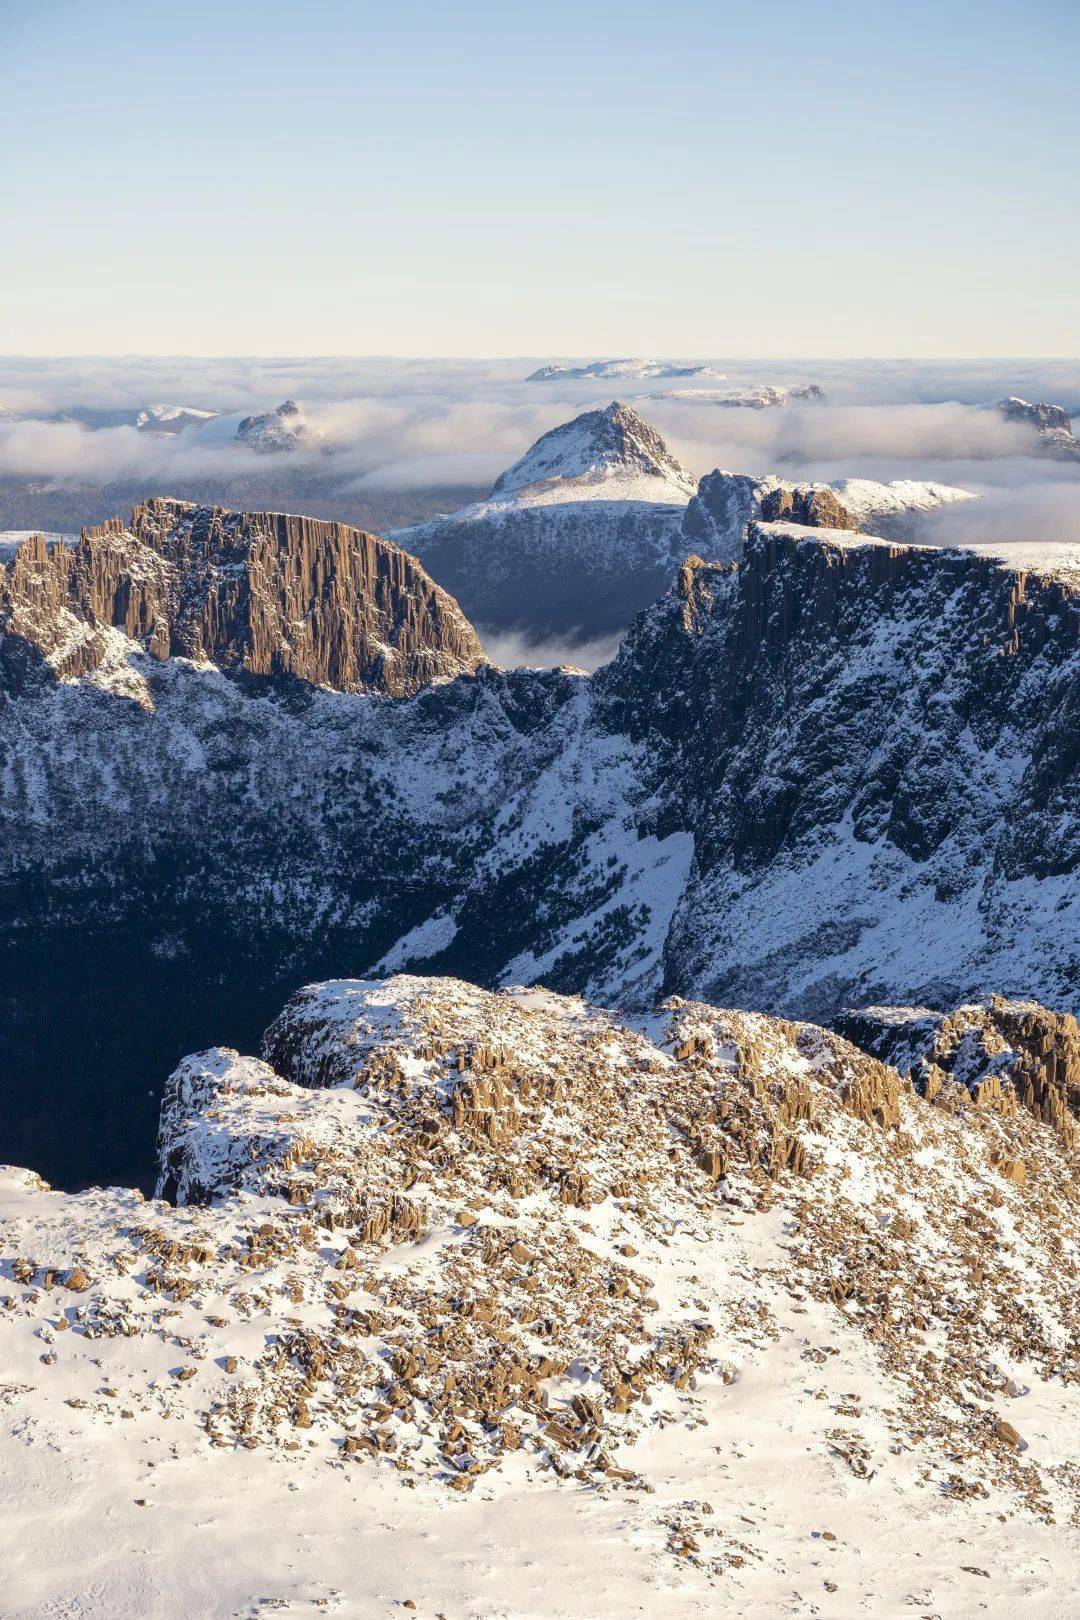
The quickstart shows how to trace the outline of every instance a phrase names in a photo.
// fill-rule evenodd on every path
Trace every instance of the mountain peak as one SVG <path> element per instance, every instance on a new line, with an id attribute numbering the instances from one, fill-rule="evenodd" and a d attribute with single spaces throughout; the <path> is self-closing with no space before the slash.
<path id="1" fill-rule="evenodd" d="M 660 435 L 631 406 L 616 400 L 605 408 L 588 411 L 542 435 L 519 460 L 503 473 L 493 488 L 491 498 L 512 495 L 537 485 L 572 483 L 585 485 L 636 484 L 655 481 L 655 491 L 646 486 L 634 498 L 663 499 L 662 488 L 675 489 L 684 501 L 695 491 L 695 481 L 671 454 Z"/>
<path id="2" fill-rule="evenodd" d="M 320 428 L 309 420 L 300 402 L 290 398 L 271 411 L 246 417 L 239 423 L 234 440 L 260 452 L 303 449 L 320 449 L 324 447 L 325 436 Z"/>

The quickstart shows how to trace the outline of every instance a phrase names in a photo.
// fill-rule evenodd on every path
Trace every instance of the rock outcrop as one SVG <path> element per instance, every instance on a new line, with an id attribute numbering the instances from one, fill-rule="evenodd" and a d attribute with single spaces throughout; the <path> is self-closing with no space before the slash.
<path id="1" fill-rule="evenodd" d="M 157 498 L 134 510 L 129 524 L 117 519 L 85 532 L 77 546 L 50 545 L 40 535 L 23 544 L 0 574 L 0 654 L 11 682 L 42 658 L 56 677 L 71 679 L 97 669 L 106 657 L 108 628 L 119 630 L 157 659 L 180 656 L 253 675 L 289 676 L 342 690 L 406 695 L 431 681 L 477 668 L 483 657 L 477 638 L 455 603 L 412 558 L 390 543 L 338 524 L 279 514 L 241 514 Z"/>
<path id="2" fill-rule="evenodd" d="M 963 1100 L 1002 1111 L 1022 1107 L 1074 1143 L 1080 1135 L 1080 1030 L 1073 1015 L 1054 1013 L 1035 1002 L 995 997 L 945 1013 L 922 1008 L 872 1007 L 851 1011 L 838 1024 L 851 1041 L 905 1073 L 922 1096 L 955 1110 Z"/>
<path id="3" fill-rule="evenodd" d="M 679 542 L 685 554 L 695 554 L 710 562 L 739 561 L 752 522 L 790 521 L 805 526 L 857 531 L 905 543 L 918 538 L 920 526 L 928 513 L 955 502 L 976 498 L 960 487 L 913 480 L 897 480 L 887 483 L 864 479 L 844 479 L 831 484 L 793 483 L 772 475 L 762 478 L 717 469 L 702 478 L 683 518 Z"/>
<path id="4" fill-rule="evenodd" d="M 1015 396 L 995 402 L 996 407 L 1007 421 L 1019 423 L 1034 428 L 1038 436 L 1038 447 L 1043 454 L 1058 460 L 1080 460 L 1080 442 L 1074 436 L 1069 415 L 1062 406 L 1040 402 L 1033 402 Z"/>

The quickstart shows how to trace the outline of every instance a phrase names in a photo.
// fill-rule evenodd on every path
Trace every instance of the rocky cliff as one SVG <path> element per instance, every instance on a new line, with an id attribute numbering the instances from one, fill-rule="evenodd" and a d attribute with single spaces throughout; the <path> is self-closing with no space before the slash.
<path id="1" fill-rule="evenodd" d="M 37 536 L 21 546 L 0 574 L 3 669 L 12 685 L 45 660 L 54 676 L 64 679 L 87 674 L 106 660 L 108 628 L 117 629 L 158 660 L 179 656 L 255 675 L 289 676 L 342 690 L 405 695 L 432 681 L 476 668 L 483 656 L 475 634 L 452 599 L 429 579 L 417 562 L 389 542 L 339 524 L 280 514 L 242 514 L 156 498 L 134 510 L 129 524 L 117 519 L 84 532 L 78 546 L 56 546 Z"/>
<path id="2" fill-rule="evenodd" d="M 966 553 L 888 544 L 845 531 L 757 523 L 737 566 L 687 561 L 673 590 L 635 622 L 616 661 L 589 679 L 564 672 L 505 674 L 487 667 L 393 703 L 168 659 L 113 630 L 102 666 L 78 681 L 30 683 L 1 709 L 3 843 L 0 895 L 9 922 L 1 977 L 5 1034 L 20 1071 L 44 1076 L 84 1113 L 91 1089 L 113 1175 L 119 1173 L 141 1103 L 109 1078 L 168 1064 L 211 1031 L 253 1041 L 286 987 L 306 978 L 419 966 L 487 983 L 536 982 L 642 1008 L 666 991 L 828 1021 L 868 1001 L 950 1005 L 997 991 L 1074 1011 L 1080 990 L 1080 601 L 1075 582 Z M 11 1130 L 34 1144 L 21 1155 L 69 1176 L 72 1165 L 31 1088 L 20 1092 Z M 83 999 L 95 1042 L 78 1037 Z M 133 1020 L 132 983 L 148 1016 Z"/>

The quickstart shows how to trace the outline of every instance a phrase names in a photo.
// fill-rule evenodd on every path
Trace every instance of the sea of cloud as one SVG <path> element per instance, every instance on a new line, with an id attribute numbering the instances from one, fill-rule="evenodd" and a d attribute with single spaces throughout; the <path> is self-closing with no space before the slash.
<path id="1" fill-rule="evenodd" d="M 651 421 L 693 475 L 719 467 L 759 475 L 774 471 L 791 478 L 923 478 L 964 486 L 982 498 L 938 513 L 924 536 L 942 543 L 1080 540 L 1080 463 L 1054 462 L 1041 455 L 1033 429 L 1006 421 L 986 404 L 1008 394 L 1057 403 L 1080 415 L 1080 361 L 707 361 L 726 378 L 526 382 L 538 359 L 498 360 L 87 358 L 0 358 L 0 480 L 98 491 L 115 486 L 184 494 L 246 485 L 254 474 L 316 483 L 326 502 L 398 493 L 404 502 L 435 489 L 476 497 L 543 432 L 618 395 Z M 242 416 L 271 409 L 287 398 L 298 399 L 327 449 L 257 456 L 234 436 Z M 811 382 L 822 384 L 827 401 L 760 410 L 724 408 L 715 399 L 718 390 Z M 170 436 L 140 430 L 134 423 L 139 410 L 162 403 L 216 412 L 214 419 Z M 506 644 L 500 661 L 560 660 L 591 665 L 606 650 L 567 644 L 556 648 Z"/>

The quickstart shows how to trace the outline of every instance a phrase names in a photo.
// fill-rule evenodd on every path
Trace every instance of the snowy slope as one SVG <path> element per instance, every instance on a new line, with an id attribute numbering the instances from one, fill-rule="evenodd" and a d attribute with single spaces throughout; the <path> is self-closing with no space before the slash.
<path id="1" fill-rule="evenodd" d="M 1075 1159 L 1063 1136 L 1021 1108 L 937 1105 L 918 1096 L 891 1070 L 824 1030 L 675 1001 L 643 1025 L 543 991 L 486 994 L 458 980 L 401 978 L 378 984 L 338 980 L 298 993 L 268 1033 L 262 1061 L 218 1048 L 183 1061 L 165 1089 L 159 1148 L 172 1205 L 119 1190 L 57 1195 L 24 1170 L 0 1176 L 1 1552 L 10 1620 L 66 1613 L 102 1620 L 323 1612 L 363 1620 L 412 1612 L 461 1620 L 610 1620 L 630 1614 L 832 1615 L 1067 1615 L 1077 1554 L 1075 1279 L 1080 1242 Z"/>
<path id="2" fill-rule="evenodd" d="M 676 363 L 637 359 L 619 359 L 589 363 L 574 367 L 557 364 L 544 365 L 533 372 L 524 380 L 531 382 L 543 381 L 600 380 L 646 380 L 651 379 L 701 377 L 722 379 L 725 374 L 702 364 L 683 365 Z"/>
<path id="3" fill-rule="evenodd" d="M 327 446 L 324 431 L 307 416 L 302 405 L 290 398 L 270 412 L 245 417 L 236 428 L 235 441 L 261 453 L 273 453 L 303 450 L 321 450 Z"/>
<path id="4" fill-rule="evenodd" d="M 851 528 L 896 541 L 918 540 L 922 518 L 942 506 L 976 498 L 972 493 L 956 486 L 906 479 L 886 483 L 865 479 L 840 479 L 830 483 L 798 484 L 773 475 L 758 477 L 718 469 L 702 479 L 682 521 L 682 548 L 709 561 L 738 561 L 752 521 L 773 516 L 771 507 L 794 503 L 794 508 L 803 508 L 820 492 L 832 492 Z"/>
<path id="5" fill-rule="evenodd" d="M 696 484 L 655 432 L 633 409 L 616 401 L 605 409 L 587 412 L 545 434 L 499 478 L 487 500 L 423 525 L 391 532 L 391 539 L 421 558 L 435 577 L 460 600 L 468 615 L 484 627 L 519 627 L 538 633 L 584 630 L 594 636 L 616 631 L 669 584 L 677 555 L 672 551 L 673 537 Z"/>

